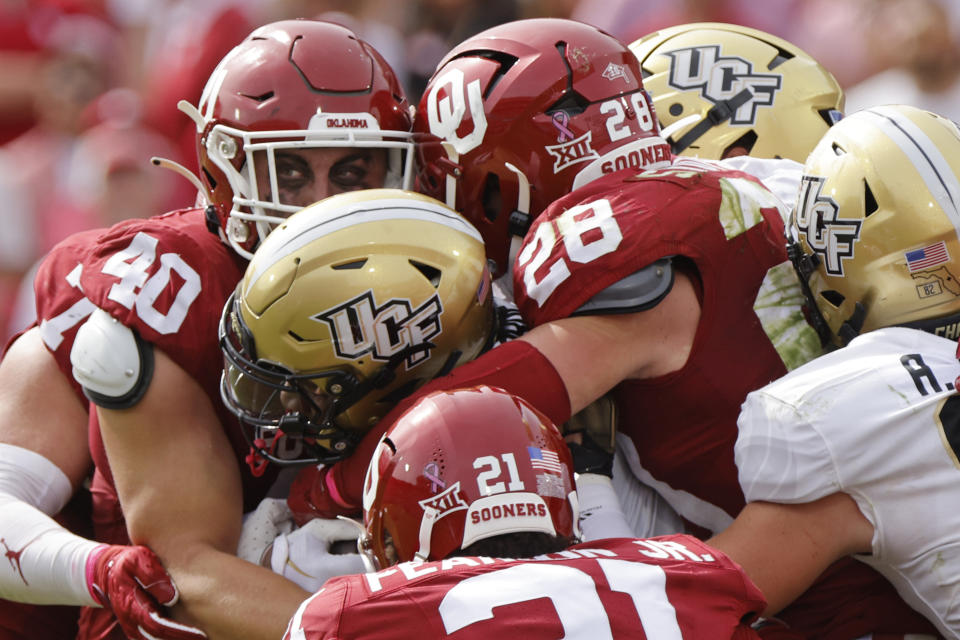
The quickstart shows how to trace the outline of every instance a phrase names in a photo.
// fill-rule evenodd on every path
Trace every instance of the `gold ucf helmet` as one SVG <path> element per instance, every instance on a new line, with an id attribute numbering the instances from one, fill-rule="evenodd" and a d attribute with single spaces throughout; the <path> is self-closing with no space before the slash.
<path id="1" fill-rule="evenodd" d="M 853 113 L 831 128 L 808 158 L 790 228 L 790 254 L 815 309 L 810 314 L 823 339 L 841 346 L 860 333 L 891 325 L 911 326 L 956 339 L 960 306 L 960 131 L 952 120 L 909 106 L 884 106 Z"/>
<path id="2" fill-rule="evenodd" d="M 239 418 L 253 448 L 251 467 L 265 465 L 264 458 L 278 462 L 333 461 L 347 456 L 361 436 L 398 401 L 425 382 L 480 354 L 494 335 L 494 313 L 489 272 L 480 235 L 465 219 L 433 198 L 394 189 L 376 189 L 339 194 L 304 208 L 276 228 L 256 251 L 237 290 L 225 306 L 219 337 L 226 362 L 220 390 L 225 403 Z"/>
<path id="3" fill-rule="evenodd" d="M 788 158 L 802 163 L 828 128 L 840 118 L 844 105 L 843 92 L 833 76 L 805 52 L 789 42 L 756 29 L 725 23 L 692 23 L 660 30 L 633 42 L 629 48 L 640 59 L 644 85 L 651 94 L 663 134 L 676 154 L 719 160 L 726 157 L 733 147 L 744 147 L 751 156 L 763 158 Z"/>

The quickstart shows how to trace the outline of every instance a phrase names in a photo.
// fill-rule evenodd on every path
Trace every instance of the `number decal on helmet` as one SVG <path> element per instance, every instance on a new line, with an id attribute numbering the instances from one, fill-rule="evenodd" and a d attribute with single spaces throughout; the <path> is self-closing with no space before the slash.
<path id="1" fill-rule="evenodd" d="M 434 81 L 433 85 L 428 95 L 428 116 L 430 132 L 451 144 L 459 154 L 465 154 L 476 148 L 482 143 L 487 127 L 480 84 L 479 80 L 475 79 L 468 84 L 464 85 L 464 73 L 459 69 L 450 69 Z M 473 130 L 462 138 L 457 132 L 466 116 L 473 122 Z M 438 94 L 445 89 L 445 96 L 441 98 Z"/>
<path id="2" fill-rule="evenodd" d="M 643 91 L 639 91 L 630 95 L 630 107 L 626 108 L 626 96 L 604 102 L 600 107 L 601 113 L 611 114 L 606 123 L 606 128 L 611 141 L 615 141 L 636 135 L 631 129 L 629 124 L 624 124 L 628 112 L 632 109 L 631 120 L 636 120 L 642 132 L 650 132 L 654 127 L 654 122 L 648 102 Z"/>
<path id="3" fill-rule="evenodd" d="M 506 484 L 501 481 L 489 484 L 488 480 L 500 478 L 502 474 L 500 462 L 496 456 L 482 456 L 475 459 L 473 463 L 473 468 L 478 470 L 485 468 L 477 477 L 478 489 L 482 495 L 491 495 L 508 491 L 525 491 L 525 486 L 518 473 L 516 460 L 513 453 L 505 453 L 500 456 L 507 468 L 510 482 Z"/>

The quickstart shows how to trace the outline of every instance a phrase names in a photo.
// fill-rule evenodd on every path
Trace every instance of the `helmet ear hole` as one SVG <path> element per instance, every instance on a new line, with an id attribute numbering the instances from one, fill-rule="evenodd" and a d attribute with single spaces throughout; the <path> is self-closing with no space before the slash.
<path id="1" fill-rule="evenodd" d="M 864 180 L 864 205 L 865 209 L 864 214 L 864 219 L 877 211 L 879 207 L 877 202 L 868 183 Z"/>
<path id="2" fill-rule="evenodd" d="M 820 291 L 820 296 L 833 307 L 838 308 L 842 305 L 846 297 L 836 290 L 826 290 L 821 292 Z"/>
<path id="3" fill-rule="evenodd" d="M 493 173 L 488 173 L 485 182 L 482 195 L 482 201 L 485 217 L 490 222 L 494 222 L 499 215 L 502 207 L 502 200 L 499 176 Z"/>
<path id="4" fill-rule="evenodd" d="M 413 260 L 409 260 L 408 263 L 421 273 L 432 285 L 435 288 L 439 287 L 442 274 L 441 270 L 429 265 Z"/>
<path id="5" fill-rule="evenodd" d="M 731 150 L 739 147 L 745 149 L 746 156 L 750 153 L 757 141 L 758 137 L 756 132 L 751 129 L 745 133 L 724 150 L 723 157 L 727 157 Z"/>

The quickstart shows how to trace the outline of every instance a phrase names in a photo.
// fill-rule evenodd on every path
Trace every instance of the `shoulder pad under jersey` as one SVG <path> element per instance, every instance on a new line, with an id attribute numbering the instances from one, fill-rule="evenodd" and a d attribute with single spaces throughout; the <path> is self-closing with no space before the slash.
<path id="1" fill-rule="evenodd" d="M 674 277 L 671 258 L 665 257 L 625 277 L 598 293 L 570 315 L 587 315 L 637 312 L 651 308 L 660 302 L 672 288 Z"/>

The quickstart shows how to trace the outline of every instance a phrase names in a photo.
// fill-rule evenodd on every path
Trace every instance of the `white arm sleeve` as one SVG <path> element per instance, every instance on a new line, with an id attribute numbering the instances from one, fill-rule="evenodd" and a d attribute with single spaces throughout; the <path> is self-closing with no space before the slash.
<path id="1" fill-rule="evenodd" d="M 24 448 L 0 443 L 0 553 L 0 597 L 10 600 L 29 603 L 98 606 L 89 591 L 85 574 L 87 558 L 92 551 L 101 545 L 71 533 L 54 521 L 48 514 L 55 514 L 66 504 L 72 494 L 71 483 L 59 468 L 41 455 Z"/>

